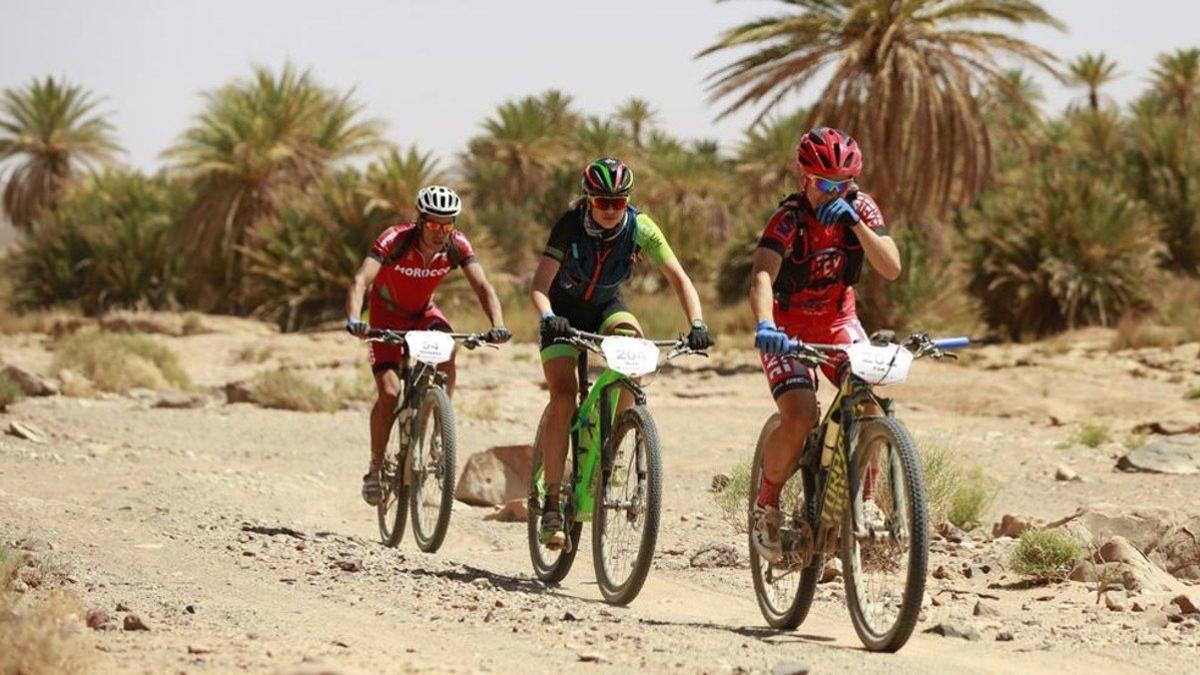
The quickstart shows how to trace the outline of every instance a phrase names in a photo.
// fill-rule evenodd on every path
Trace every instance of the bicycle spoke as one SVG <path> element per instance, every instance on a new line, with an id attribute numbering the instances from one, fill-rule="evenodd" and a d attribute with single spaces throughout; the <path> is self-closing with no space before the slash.
<path id="1" fill-rule="evenodd" d="M 859 540 L 854 549 L 852 564 L 855 568 L 859 601 L 867 625 L 876 633 L 885 633 L 896 623 L 902 606 L 908 572 L 908 546 L 904 539 L 896 536 L 909 528 L 903 475 L 895 448 L 880 441 L 879 447 L 867 449 L 863 456 L 864 493 L 870 492 L 870 501 L 883 516 L 884 532 L 876 538 Z"/>

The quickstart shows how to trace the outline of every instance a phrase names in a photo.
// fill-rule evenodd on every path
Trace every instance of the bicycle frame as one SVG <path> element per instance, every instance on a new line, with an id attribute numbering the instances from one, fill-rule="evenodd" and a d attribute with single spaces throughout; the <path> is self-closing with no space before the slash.
<path id="1" fill-rule="evenodd" d="M 604 460 L 603 445 L 610 436 L 622 388 L 631 392 L 637 404 L 644 404 L 646 399 L 643 390 L 626 375 L 607 368 L 599 375 L 594 383 L 588 383 L 588 353 L 582 351 L 578 359 L 579 403 L 571 425 L 571 450 L 575 459 L 568 518 L 578 522 L 591 522 L 595 507 L 592 487 L 598 463 L 603 471 L 602 478 L 607 480 L 607 473 L 611 469 Z M 538 499 L 545 500 L 545 487 L 543 470 L 539 470 L 537 481 Z"/>

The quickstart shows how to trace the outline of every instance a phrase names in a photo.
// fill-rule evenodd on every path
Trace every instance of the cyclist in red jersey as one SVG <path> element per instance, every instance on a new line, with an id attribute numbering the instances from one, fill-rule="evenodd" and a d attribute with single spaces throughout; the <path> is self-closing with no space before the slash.
<path id="1" fill-rule="evenodd" d="M 787 342 L 792 338 L 815 343 L 847 343 L 868 339 L 856 315 L 854 288 L 864 259 L 886 279 L 895 280 L 901 272 L 900 255 L 877 205 L 854 181 L 862 168 L 863 156 L 856 142 L 846 132 L 820 126 L 803 135 L 797 146 L 799 192 L 788 196 L 770 218 L 753 257 L 750 303 L 757 322 L 755 341 L 782 423 L 766 441 L 764 463 L 755 509 L 752 541 L 760 556 L 773 563 L 783 558 L 778 531 L 781 515 L 778 508 L 780 490 L 797 465 L 809 433 L 819 420 L 815 372 L 788 355 Z M 822 367 L 827 378 L 837 386 L 838 374 L 836 367 Z"/>
<path id="2" fill-rule="evenodd" d="M 418 215 L 416 221 L 391 226 L 378 237 L 354 278 L 347 296 L 347 331 L 358 337 L 364 337 L 370 327 L 398 330 L 432 330 L 451 331 L 450 324 L 431 297 L 446 275 L 455 268 L 461 268 L 493 326 L 484 337 L 489 342 L 506 342 L 512 335 L 504 326 L 500 300 L 475 257 L 467 237 L 455 228 L 455 220 L 461 209 L 461 199 L 451 188 L 433 185 L 419 191 L 416 204 Z M 362 496 L 369 505 L 377 505 L 382 497 L 380 470 L 401 385 L 399 372 L 404 356 L 402 346 L 371 342 L 369 356 L 379 393 L 370 417 L 371 457 L 368 473 L 363 477 Z M 454 358 L 440 367 L 448 376 L 447 390 L 452 396 L 456 374 Z M 369 288 L 369 325 L 360 320 L 364 292 Z"/>

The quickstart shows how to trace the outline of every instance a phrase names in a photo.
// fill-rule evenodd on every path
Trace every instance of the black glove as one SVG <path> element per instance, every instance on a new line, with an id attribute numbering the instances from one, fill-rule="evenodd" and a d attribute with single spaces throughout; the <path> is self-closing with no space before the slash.
<path id="1" fill-rule="evenodd" d="M 546 342 L 550 342 L 556 338 L 568 336 L 571 329 L 570 323 L 567 318 L 558 316 L 551 313 L 547 313 L 542 316 L 540 324 L 540 331 L 543 338 Z"/>
<path id="2" fill-rule="evenodd" d="M 507 342 L 512 337 L 512 333 L 506 328 L 502 326 L 494 326 L 482 335 L 483 342 L 498 344 Z"/>
<path id="3" fill-rule="evenodd" d="M 366 336 L 370 328 L 368 324 L 360 320 L 348 318 L 346 322 L 346 329 L 350 334 L 360 338 L 362 338 Z"/>
<path id="4" fill-rule="evenodd" d="M 698 319 L 692 322 L 691 329 L 687 337 L 687 343 L 689 348 L 696 351 L 704 350 L 715 345 L 715 341 L 708 328 L 702 320 Z"/>

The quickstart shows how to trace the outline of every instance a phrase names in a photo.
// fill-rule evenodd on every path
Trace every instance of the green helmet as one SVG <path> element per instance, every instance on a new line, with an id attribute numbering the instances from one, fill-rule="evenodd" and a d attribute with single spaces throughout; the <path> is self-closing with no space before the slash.
<path id="1" fill-rule="evenodd" d="M 610 157 L 603 157 L 592 162 L 584 169 L 581 180 L 581 184 L 584 194 L 588 196 L 613 197 L 629 196 L 633 185 L 633 174 L 630 168 L 618 159 Z"/>

